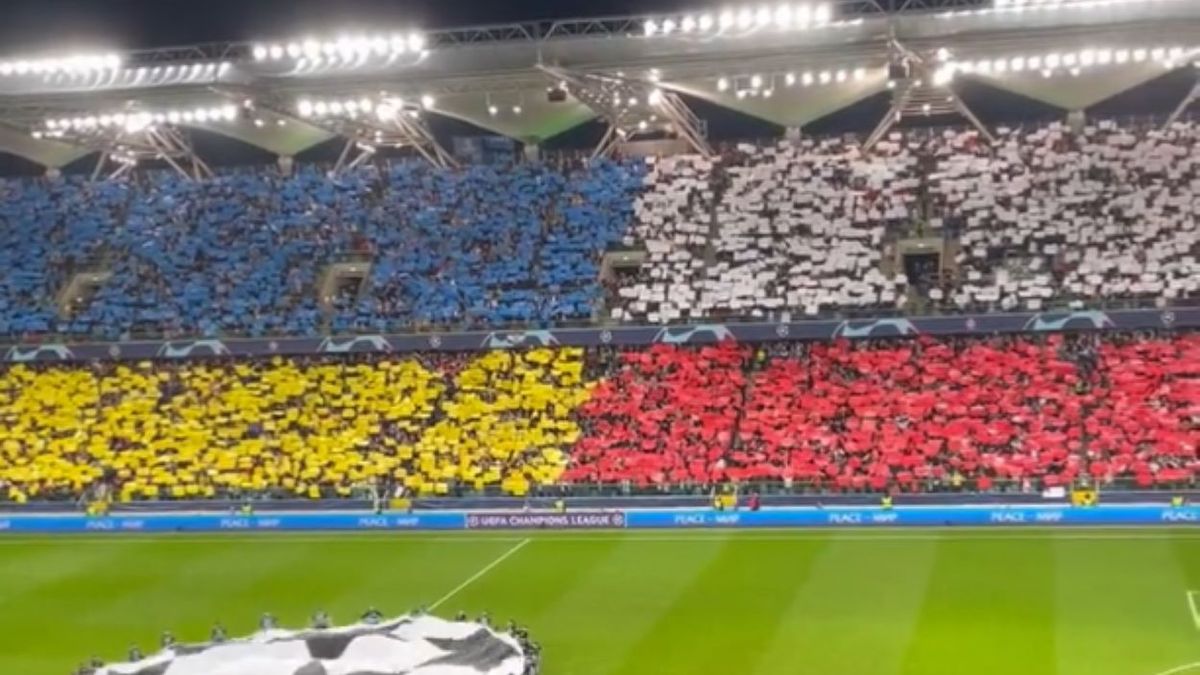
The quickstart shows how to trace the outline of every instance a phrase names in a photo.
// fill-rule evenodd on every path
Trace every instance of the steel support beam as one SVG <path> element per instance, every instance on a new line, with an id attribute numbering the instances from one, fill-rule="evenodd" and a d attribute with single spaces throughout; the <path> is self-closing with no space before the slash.
<path id="1" fill-rule="evenodd" d="M 946 70 L 950 75 L 939 75 L 939 67 L 931 55 L 917 53 L 892 40 L 893 62 L 902 63 L 907 67 L 908 75 L 905 79 L 892 81 L 893 95 L 892 105 L 865 142 L 864 149 L 870 149 L 906 117 L 923 116 L 957 115 L 968 121 L 991 144 L 995 143 L 994 136 L 960 97 L 953 84 L 953 70 Z"/>
<path id="2" fill-rule="evenodd" d="M 658 83 L 615 74 L 572 71 L 564 68 L 541 66 L 542 70 L 553 82 L 595 112 L 607 125 L 606 133 L 594 150 L 593 157 L 606 156 L 612 153 L 620 143 L 665 133 L 675 136 L 685 141 L 694 152 L 710 157 L 713 152 L 706 139 L 706 130 L 703 123 L 690 109 L 677 93 L 660 87 Z"/>
<path id="3" fill-rule="evenodd" d="M 1195 68 L 1196 80 L 1189 92 L 1178 105 L 1167 119 L 1164 125 L 1164 128 L 1168 127 L 1180 120 L 1193 104 L 1200 100 L 1200 68 Z"/>

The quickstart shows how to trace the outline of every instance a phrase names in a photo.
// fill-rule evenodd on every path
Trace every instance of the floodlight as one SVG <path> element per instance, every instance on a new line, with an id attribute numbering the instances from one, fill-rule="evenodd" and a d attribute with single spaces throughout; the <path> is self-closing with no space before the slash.
<path id="1" fill-rule="evenodd" d="M 729 82 L 728 78 L 724 77 L 720 77 L 717 82 L 717 89 L 722 92 L 726 91 L 729 87 Z"/>
<path id="2" fill-rule="evenodd" d="M 750 79 L 750 86 L 756 89 L 759 88 L 763 85 L 763 79 L 761 75 L 754 74 Z"/>
<path id="3" fill-rule="evenodd" d="M 1062 60 L 1059 54 L 1055 53 L 1051 53 L 1046 56 L 1044 62 L 1047 68 L 1052 69 L 1057 68 L 1061 64 Z"/>
<path id="4" fill-rule="evenodd" d="M 428 109 L 433 107 L 436 103 L 435 98 L 431 95 L 426 94 L 421 97 L 421 104 L 423 108 Z"/>
<path id="5" fill-rule="evenodd" d="M 810 86 L 814 83 L 815 79 L 813 73 L 807 70 L 801 77 L 801 82 L 804 87 Z"/>
<path id="6" fill-rule="evenodd" d="M 200 123 L 206 123 L 209 119 L 209 111 L 201 108 L 194 111 L 194 117 L 196 121 Z"/>
<path id="7" fill-rule="evenodd" d="M 781 29 L 789 29 L 792 25 L 793 13 L 790 5 L 783 4 L 775 9 L 774 19 L 776 26 Z"/>
<path id="8" fill-rule="evenodd" d="M 1119 64 L 1125 63 L 1129 60 L 1130 56 L 1130 51 L 1127 49 L 1119 49 L 1114 52 L 1114 61 Z"/>
<path id="9" fill-rule="evenodd" d="M 284 54 L 284 50 L 282 46 L 278 45 L 272 45 L 269 49 L 269 55 L 272 60 L 278 60 L 282 58 Z"/>
<path id="10" fill-rule="evenodd" d="M 848 73 L 843 69 L 839 69 L 835 75 L 835 79 L 838 83 L 842 83 L 846 81 L 848 77 Z"/>
<path id="11" fill-rule="evenodd" d="M 408 43 L 408 47 L 411 51 L 420 52 L 426 47 L 426 39 L 424 35 L 415 32 L 409 34 L 407 42 Z"/>
<path id="12" fill-rule="evenodd" d="M 268 55 L 268 50 L 265 46 L 261 45 L 254 46 L 252 51 L 252 55 L 255 60 L 260 61 L 266 59 Z"/>
<path id="13" fill-rule="evenodd" d="M 812 20 L 812 11 L 810 7 L 806 5 L 799 6 L 795 13 L 795 21 L 799 28 L 807 28 Z"/>
<path id="14" fill-rule="evenodd" d="M 1147 57 L 1147 50 L 1144 48 L 1140 48 L 1133 50 L 1132 55 L 1134 62 L 1144 62 Z"/>
<path id="15" fill-rule="evenodd" d="M 490 116 L 495 116 L 498 114 L 498 107 L 494 105 L 489 105 L 487 109 Z"/>
<path id="16" fill-rule="evenodd" d="M 298 111 L 301 117 L 311 117 L 314 113 L 314 107 L 312 102 L 308 100 L 301 100 L 298 104 Z"/>
<path id="17" fill-rule="evenodd" d="M 323 101 L 317 101 L 313 106 L 313 111 L 315 115 L 319 117 L 324 116 L 329 113 L 329 106 Z"/>
<path id="18" fill-rule="evenodd" d="M 302 51 L 305 56 L 309 58 L 316 58 L 320 56 L 321 52 L 321 47 L 320 43 L 312 39 L 305 39 L 302 44 Z"/>
<path id="19" fill-rule="evenodd" d="M 832 80 L 832 75 L 830 71 L 823 71 L 819 74 L 818 78 L 821 84 L 827 84 Z"/>
<path id="20" fill-rule="evenodd" d="M 656 106 L 662 103 L 663 99 L 663 94 L 661 90 L 657 89 L 651 91 L 648 97 L 648 104 Z"/>
<path id="21" fill-rule="evenodd" d="M 682 19 L 680 27 L 682 32 L 686 34 L 695 30 L 697 23 L 695 18 L 691 16 L 686 16 Z"/>
<path id="22" fill-rule="evenodd" d="M 178 124 L 181 120 L 182 117 L 180 112 L 173 110 L 167 112 L 167 121 L 172 124 Z"/>
<path id="23" fill-rule="evenodd" d="M 237 117 L 237 109 L 235 105 L 227 104 L 220 109 L 221 117 L 227 121 L 234 121 Z"/>
<path id="24" fill-rule="evenodd" d="M 642 120 L 638 122 L 638 129 L 642 131 L 646 130 L 648 126 L 648 124 L 646 120 Z"/>
<path id="25" fill-rule="evenodd" d="M 265 122 L 260 118 L 256 118 L 253 122 L 254 126 L 258 128 L 262 128 L 264 126 Z"/>
<path id="26" fill-rule="evenodd" d="M 791 87 L 796 83 L 796 77 L 794 73 L 789 72 L 785 76 L 785 85 Z"/>
<path id="27" fill-rule="evenodd" d="M 295 59 L 300 57 L 302 54 L 302 46 L 298 43 L 288 43 L 285 49 L 286 54 L 291 58 Z"/>
<path id="28" fill-rule="evenodd" d="M 762 94 L 764 98 L 771 98 L 773 94 L 773 89 L 767 88 L 769 89 L 764 90 Z"/>
<path id="29" fill-rule="evenodd" d="M 735 24 L 735 18 L 734 13 L 730 10 L 721 11 L 719 18 L 719 25 L 722 30 L 732 28 Z"/>
<path id="30" fill-rule="evenodd" d="M 769 7 L 763 6 L 758 9 L 755 14 L 755 25 L 759 27 L 764 27 L 770 24 L 772 20 L 772 13 Z"/>
<path id="31" fill-rule="evenodd" d="M 519 105 L 515 105 L 511 108 L 513 113 L 518 115 L 522 114 L 523 110 L 521 106 Z"/>
<path id="32" fill-rule="evenodd" d="M 860 81 L 865 79 L 866 73 L 865 69 L 861 67 L 857 67 L 853 72 L 853 77 L 855 81 Z"/>
<path id="33" fill-rule="evenodd" d="M 1076 65 L 1078 60 L 1077 54 L 1069 52 L 1062 56 L 1062 64 L 1067 67 L 1072 67 Z"/>
<path id="34" fill-rule="evenodd" d="M 738 12 L 737 19 L 737 27 L 740 29 L 748 29 L 753 25 L 754 19 L 754 14 L 752 10 L 748 8 L 744 8 Z"/>
<path id="35" fill-rule="evenodd" d="M 711 29 L 715 22 L 713 15 L 709 14 L 702 14 L 698 21 L 698 28 L 702 31 L 707 31 Z"/>
<path id="36" fill-rule="evenodd" d="M 828 4 L 822 4 L 817 6 L 814 12 L 814 22 L 820 25 L 828 23 L 832 18 L 832 7 Z"/>
<path id="37" fill-rule="evenodd" d="M 331 114 L 336 115 L 341 115 L 344 111 L 344 107 L 341 101 L 333 100 L 328 105 L 328 109 Z"/>
<path id="38" fill-rule="evenodd" d="M 675 22 L 671 19 L 668 19 L 663 22 L 662 27 L 662 31 L 663 35 L 668 35 L 675 31 L 676 26 Z"/>

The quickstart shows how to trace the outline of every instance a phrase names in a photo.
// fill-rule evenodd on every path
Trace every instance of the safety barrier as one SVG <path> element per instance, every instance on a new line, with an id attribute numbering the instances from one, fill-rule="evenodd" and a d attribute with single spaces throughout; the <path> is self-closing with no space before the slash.
<path id="1" fill-rule="evenodd" d="M 1124 505 L 1077 507 L 1058 505 L 1032 506 L 963 506 L 941 507 L 903 506 L 891 509 L 851 507 L 770 509 L 761 511 L 721 511 L 698 509 L 627 510 L 550 512 L 538 511 L 444 511 L 397 514 L 372 514 L 337 512 L 296 512 L 259 515 L 197 514 L 170 513 L 97 517 L 69 514 L 28 514 L 0 518 L 0 533 L 162 532 L 378 530 L 442 531 L 449 530 L 530 530 L 698 528 L 927 526 L 1084 525 L 1200 525 L 1200 506 Z"/>

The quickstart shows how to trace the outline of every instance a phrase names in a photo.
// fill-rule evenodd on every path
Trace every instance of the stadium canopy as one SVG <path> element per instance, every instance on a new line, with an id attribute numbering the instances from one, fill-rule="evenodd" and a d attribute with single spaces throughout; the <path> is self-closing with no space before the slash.
<path id="1" fill-rule="evenodd" d="M 680 137 L 697 150 L 707 151 L 703 124 L 686 106 L 688 96 L 797 129 L 867 97 L 892 90 L 893 106 L 878 132 L 903 115 L 959 113 L 978 124 L 955 92 L 963 81 L 971 79 L 1070 111 L 1081 110 L 1174 69 L 1200 70 L 1200 3 L 1193 0 L 841 0 L 743 5 L 656 15 L 524 23 L 421 32 L 402 27 L 373 34 L 273 37 L 258 42 L 203 45 L 128 53 L 13 55 L 0 59 L 0 149 L 52 168 L 100 151 L 115 174 L 145 158 L 163 159 L 189 172 L 204 173 L 183 130 L 199 127 L 287 157 L 339 136 L 347 141 L 342 164 L 351 165 L 384 146 L 412 146 L 435 163 L 453 163 L 425 126 L 431 115 L 453 118 L 534 145 L 597 117 L 608 124 L 607 147 L 620 140 L 667 135 Z"/>

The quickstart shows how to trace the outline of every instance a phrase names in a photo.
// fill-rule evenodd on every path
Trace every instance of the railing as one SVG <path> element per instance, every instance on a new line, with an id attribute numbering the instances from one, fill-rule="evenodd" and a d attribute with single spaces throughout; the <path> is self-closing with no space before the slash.
<path id="1" fill-rule="evenodd" d="M 890 480 L 882 490 L 866 485 L 850 488 L 839 488 L 831 481 L 806 481 L 754 480 L 741 482 L 640 484 L 632 481 L 604 483 L 566 483 L 532 487 L 526 495 L 515 496 L 496 486 L 488 486 L 480 491 L 465 485 L 452 486 L 446 492 L 430 494 L 387 493 L 385 499 L 392 496 L 413 500 L 510 499 L 544 500 L 590 498 L 708 498 L 719 494 L 758 495 L 769 497 L 833 497 L 881 495 L 887 493 L 903 495 L 983 495 L 1042 498 L 1048 486 L 1040 479 L 1017 480 L 989 478 L 991 486 L 982 491 L 977 488 L 978 478 L 959 477 L 939 479 L 918 479 L 905 486 Z M 211 498 L 184 497 L 134 500 L 131 505 L 227 502 L 293 502 L 318 505 L 323 501 L 365 502 L 374 500 L 380 495 L 376 489 L 366 484 L 349 488 L 321 487 L 317 499 L 279 488 L 258 491 L 236 490 L 220 490 Z M 1068 490 L 1095 490 L 1102 495 L 1108 492 L 1150 492 L 1166 494 L 1200 489 L 1200 478 L 1140 485 L 1131 477 L 1120 477 L 1104 481 L 1077 480 L 1068 485 L 1054 485 Z M 73 492 L 61 491 L 23 506 L 30 510 L 47 505 L 85 504 L 88 497 Z M 5 496 L 7 491 L 0 491 L 0 504 L 13 505 Z"/>

